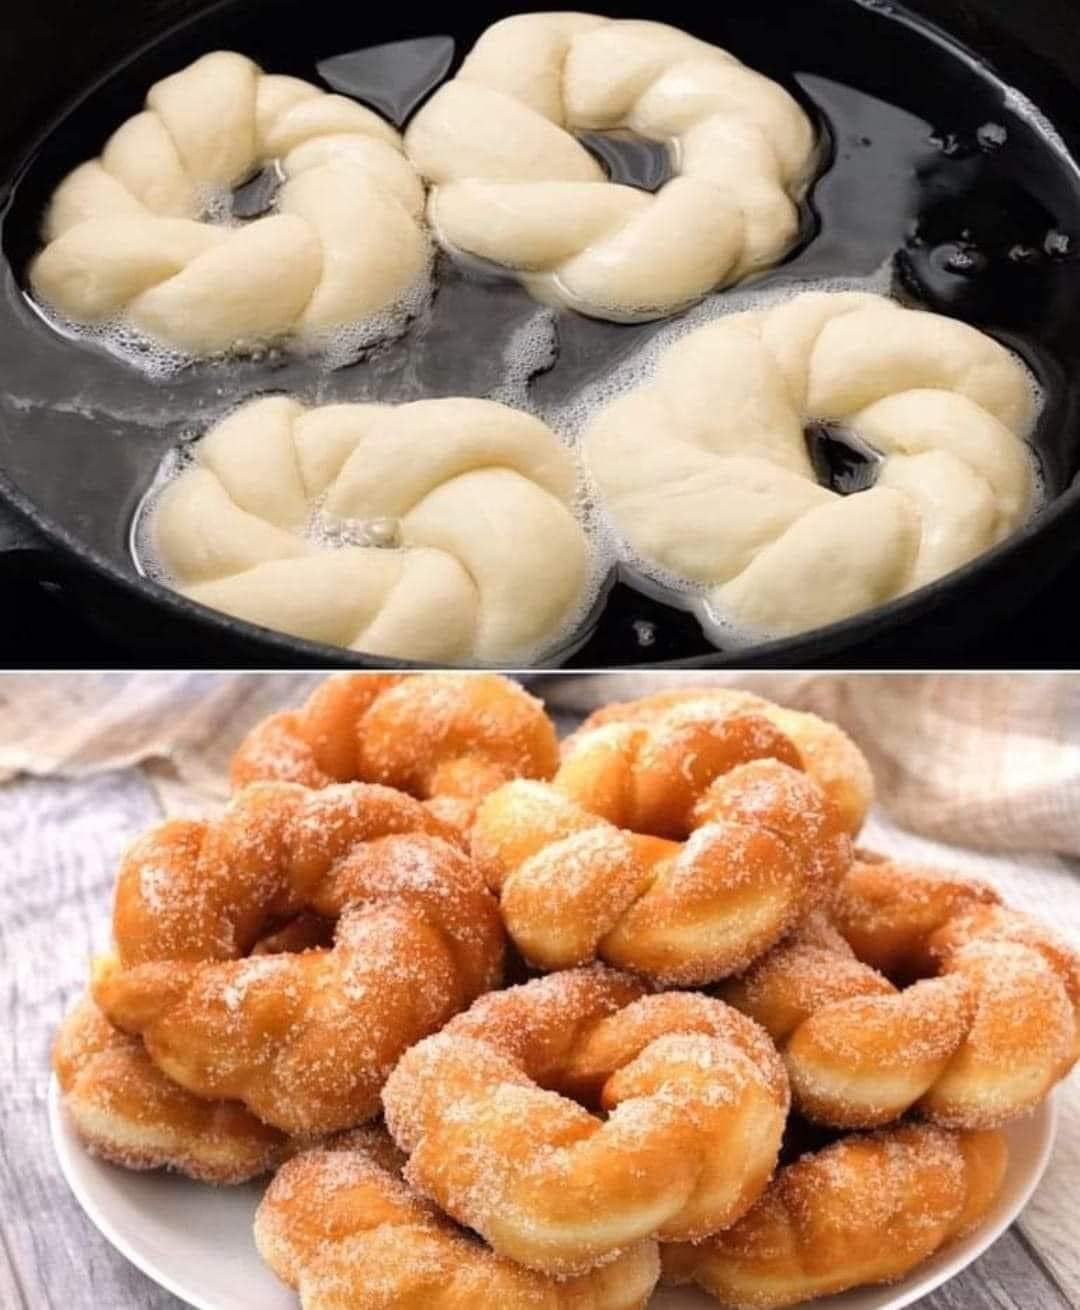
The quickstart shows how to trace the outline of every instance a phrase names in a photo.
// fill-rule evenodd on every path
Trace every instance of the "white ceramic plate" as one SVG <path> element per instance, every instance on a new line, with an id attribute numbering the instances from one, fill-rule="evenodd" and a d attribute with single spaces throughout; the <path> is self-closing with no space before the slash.
<path id="1" fill-rule="evenodd" d="M 263 1188 L 254 1184 L 238 1188 L 210 1188 L 167 1173 L 135 1173 L 104 1163 L 87 1153 L 65 1119 L 55 1078 L 50 1085 L 49 1110 L 51 1134 L 61 1169 L 78 1202 L 106 1239 L 147 1276 L 198 1310 L 297 1310 L 298 1301 L 271 1273 L 258 1256 L 252 1240 L 252 1220 Z M 1030 1117 L 1009 1127 L 1010 1162 L 1003 1190 L 992 1213 L 978 1230 L 917 1269 L 906 1280 L 886 1288 L 865 1288 L 815 1302 L 816 1310 L 898 1310 L 915 1302 L 975 1260 L 1013 1222 L 1033 1192 L 1046 1168 L 1056 1127 L 1056 1111 L 1051 1099 Z M 674 1288 L 657 1294 L 649 1310 L 715 1310 L 716 1302 L 697 1292 Z"/>

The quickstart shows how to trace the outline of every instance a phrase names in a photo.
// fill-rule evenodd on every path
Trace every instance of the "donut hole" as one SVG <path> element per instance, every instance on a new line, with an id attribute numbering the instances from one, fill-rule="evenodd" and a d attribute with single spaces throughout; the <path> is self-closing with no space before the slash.
<path id="1" fill-rule="evenodd" d="M 224 196 L 224 203 L 219 207 L 211 206 L 207 215 L 210 220 L 223 217 L 227 220 L 250 221 L 268 214 L 275 206 L 277 194 L 284 180 L 284 176 L 276 160 L 261 166 L 249 177 L 240 183 Z"/>
<path id="2" fill-rule="evenodd" d="M 628 186 L 647 192 L 657 192 L 675 176 L 671 149 L 666 142 L 652 140 L 626 130 L 605 132 L 589 131 L 576 133 L 578 142 L 602 165 L 611 183 Z"/>
<path id="3" fill-rule="evenodd" d="M 850 495 L 870 489 L 876 483 L 883 464 L 882 456 L 850 429 L 837 424 L 820 422 L 809 424 L 804 431 L 810 457 L 817 479 L 822 486 L 839 495 Z"/>
<path id="4" fill-rule="evenodd" d="M 331 514 L 317 507 L 312 514 L 305 535 L 315 544 L 325 549 L 340 549 L 350 547 L 363 547 L 390 550 L 399 550 L 405 548 L 404 525 L 401 519 L 396 517 L 344 518 Z"/>

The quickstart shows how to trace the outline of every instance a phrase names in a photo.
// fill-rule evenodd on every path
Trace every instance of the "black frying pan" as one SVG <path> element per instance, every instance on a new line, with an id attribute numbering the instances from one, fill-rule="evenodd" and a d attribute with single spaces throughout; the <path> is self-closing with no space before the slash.
<path id="1" fill-rule="evenodd" d="M 952 54 L 945 58 L 931 32 L 910 27 L 896 6 L 843 0 L 758 0 L 720 5 L 707 20 L 697 4 L 582 5 L 616 15 L 664 18 L 717 42 L 789 85 L 833 124 L 833 166 L 815 193 L 823 233 L 794 258 L 803 275 L 868 271 L 891 253 L 911 298 L 982 325 L 1021 349 L 1049 386 L 1052 398 L 1037 439 L 1049 491 L 1047 507 L 1023 532 L 963 570 L 912 596 L 830 628 L 742 652 L 719 653 L 704 641 L 694 620 L 617 585 L 593 640 L 573 659 L 575 664 L 808 665 L 826 661 L 915 663 L 950 637 L 965 643 L 1024 604 L 1080 553 L 1080 416 L 1072 380 L 1080 377 L 1080 268 L 1067 244 L 1043 242 L 1054 231 L 1080 243 L 1080 183 L 1066 160 L 1055 158 L 1025 121 L 1002 103 L 989 77 Z M 5 210 L 0 295 L 0 566 L 57 582 L 93 623 L 154 660 L 226 663 L 307 665 L 364 664 L 362 657 L 257 629 L 191 603 L 139 575 L 128 551 L 131 518 L 165 449 L 244 394 L 292 387 L 310 393 L 313 379 L 297 364 L 271 375 L 255 364 L 230 372 L 225 400 L 203 367 L 154 385 L 127 366 L 64 340 L 27 310 L 19 288 L 42 207 L 62 174 L 99 148 L 110 130 L 138 108 L 149 83 L 210 48 L 238 47 L 273 69 L 312 78 L 316 61 L 342 51 L 432 33 L 432 22 L 422 9 L 343 6 L 330 0 L 267 0 L 208 5 L 202 0 L 120 0 L 91 12 L 70 0 L 9 7 L 0 55 L 0 175 Z M 938 26 L 1045 110 L 1071 151 L 1080 156 L 1080 26 L 1072 0 L 912 0 L 908 13 Z M 874 121 L 862 137 L 828 87 L 830 80 L 872 92 L 939 131 L 932 149 L 919 129 L 920 196 L 911 213 L 896 201 L 893 131 L 916 148 L 902 120 Z M 521 307 L 512 288 L 497 292 L 470 348 L 482 389 L 484 360 Z M 562 325 L 561 370 L 570 379 L 595 367 L 597 325 L 570 315 Z M 452 20 L 459 56 L 505 7 L 462 3 L 438 15 L 440 31 Z M 971 229 L 985 267 L 977 277 L 958 277 L 941 254 Z M 988 120 L 1007 126 L 1008 146 L 998 159 L 972 146 L 977 128 Z M 351 394 L 346 376 L 335 395 Z"/>

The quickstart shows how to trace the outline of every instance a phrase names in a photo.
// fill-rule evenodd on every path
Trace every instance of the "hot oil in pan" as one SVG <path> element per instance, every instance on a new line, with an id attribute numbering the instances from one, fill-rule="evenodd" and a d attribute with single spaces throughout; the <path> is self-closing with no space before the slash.
<path id="1" fill-rule="evenodd" d="M 264 0 L 224 7 L 154 46 L 111 77 L 46 138 L 14 189 L 3 219 L 4 287 L 0 302 L 0 462 L 29 496 L 101 553 L 134 570 L 129 544 L 133 517 L 164 457 L 244 399 L 274 391 L 292 391 L 310 404 L 353 399 L 406 400 L 452 394 L 488 395 L 526 405 L 569 430 L 582 423 L 584 397 L 601 395 L 613 375 L 646 377 L 656 345 L 698 321 L 804 285 L 866 285 L 959 317 L 994 333 L 1024 356 L 1040 378 L 1048 400 L 1035 442 L 1048 494 L 1061 491 L 1080 467 L 1076 393 L 1061 378 L 1080 378 L 1080 175 L 1052 130 L 1026 101 L 934 34 L 891 7 L 838 0 L 807 6 L 767 0 L 725 6 L 706 23 L 695 6 L 621 12 L 668 20 L 724 47 L 792 90 L 821 124 L 829 157 L 806 212 L 806 239 L 783 267 L 734 293 L 722 293 L 669 323 L 614 325 L 543 309 L 514 283 L 440 261 L 434 297 L 400 338 L 381 343 L 352 366 L 339 368 L 281 353 L 153 375 L 88 340 L 61 335 L 29 306 L 21 290 L 48 196 L 68 169 L 98 150 L 110 131 L 138 108 L 149 84 L 214 47 L 243 50 L 270 70 L 301 76 L 365 100 L 392 118 L 404 119 L 451 65 L 450 44 L 415 28 L 401 14 L 376 15 L 322 0 Z M 661 586 L 651 595 L 617 584 L 575 664 L 639 663 L 704 654 L 713 649 L 692 615 L 674 606 Z M 664 181 L 665 161 L 656 151 L 610 137 L 586 142 L 616 178 L 651 190 Z M 809 435 L 821 477 L 841 491 L 856 491 L 873 479 L 862 451 L 817 429 Z M 501 12 L 476 7 L 452 34 L 457 59 Z M 597 546 L 609 550 L 598 518 Z"/>

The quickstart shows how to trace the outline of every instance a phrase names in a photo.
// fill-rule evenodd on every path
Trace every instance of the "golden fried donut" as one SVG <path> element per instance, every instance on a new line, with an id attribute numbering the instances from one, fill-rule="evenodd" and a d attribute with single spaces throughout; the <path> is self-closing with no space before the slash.
<path id="1" fill-rule="evenodd" d="M 736 1225 L 696 1246 L 686 1245 L 663 1247 L 664 1281 L 696 1283 L 730 1310 L 775 1310 L 859 1286 L 897 1281 L 947 1243 L 977 1227 L 999 1195 L 1007 1163 L 1006 1138 L 998 1131 L 951 1132 L 934 1126 L 904 1124 L 871 1134 L 849 1136 L 780 1170 L 759 1202 Z"/>
<path id="2" fill-rule="evenodd" d="M 651 381 L 600 409 L 582 443 L 597 489 L 635 565 L 686 581 L 706 619 L 732 620 L 756 634 L 786 635 L 838 621 L 918 589 L 988 551 L 1022 524 L 1033 506 L 1033 465 L 1026 443 L 1037 414 L 1033 379 L 1006 347 L 967 324 L 936 314 L 908 309 L 878 295 L 806 293 L 766 309 L 727 316 L 683 336 L 662 355 Z M 819 484 L 804 432 L 809 425 L 836 425 L 863 441 L 881 457 L 873 488 L 843 496 Z"/>
<path id="3" fill-rule="evenodd" d="M 149 1058 L 140 1039 L 117 1030 L 105 1018 L 87 996 L 67 1015 L 56 1036 L 51 1059 L 61 1090 L 64 1109 L 79 1138 L 93 1154 L 134 1171 L 166 1167 L 204 1183 L 239 1184 L 276 1167 L 294 1148 L 287 1136 L 266 1125 L 237 1102 L 207 1100 L 195 1096 L 172 1081 Z"/>
<path id="4" fill-rule="evenodd" d="M 515 14 L 486 29 L 456 74 L 417 114 L 406 133 L 406 150 L 418 170 L 434 184 L 428 207 L 428 218 L 444 246 L 512 269 L 533 293 L 603 319 L 646 318 L 672 313 L 720 286 L 778 262 L 798 238 L 800 201 L 818 159 L 813 127 L 799 105 L 780 85 L 740 64 L 731 54 L 667 24 L 578 13 Z M 667 146 L 674 176 L 654 193 L 613 182 L 576 137 L 580 132 L 627 130 Z"/>
<path id="5" fill-rule="evenodd" d="M 943 872 L 885 861 L 860 861 L 845 880 L 830 911 L 836 929 L 812 925 L 720 989 L 723 998 L 764 1025 L 783 1052 L 797 1106 L 811 1120 L 839 1127 L 871 1127 L 890 1122 L 912 1107 L 937 1125 L 970 1129 L 994 1127 L 1031 1110 L 1070 1069 L 1080 1053 L 1080 956 L 1034 920 L 1002 906 L 990 887 Z"/>
<path id="6" fill-rule="evenodd" d="M 664 788 L 677 785 L 672 768 L 682 772 L 688 756 L 690 769 L 701 769 L 695 753 L 705 744 L 712 724 L 738 712 L 751 712 L 767 719 L 795 745 L 804 770 L 813 778 L 836 808 L 846 830 L 854 837 L 859 831 L 873 802 L 874 786 L 869 764 L 855 743 L 837 725 L 814 714 L 785 707 L 748 692 L 731 688 L 704 686 L 660 692 L 629 702 L 614 702 L 592 713 L 563 744 L 562 784 L 588 808 L 593 808 L 597 784 L 587 782 L 586 771 L 597 770 L 596 755 L 610 749 L 607 738 L 595 730 L 616 725 L 645 725 L 651 734 L 633 738 L 637 750 L 667 758 Z M 609 767 L 620 772 L 610 781 L 600 774 L 604 793 L 640 786 L 636 777 L 628 776 L 627 767 L 615 760 Z M 678 836 L 685 821 L 681 818 L 655 830 Z M 610 817 L 610 800 L 603 799 L 599 811 Z"/>
<path id="7" fill-rule="evenodd" d="M 250 58 L 218 50 L 150 87 L 145 109 L 113 132 L 101 156 L 69 173 L 52 198 L 43 227 L 46 246 L 30 267 L 31 286 L 41 301 L 79 324 L 119 321 L 174 349 L 203 356 L 287 337 L 318 347 L 336 327 L 351 326 L 393 306 L 426 278 L 431 247 L 423 225 L 424 186 L 403 154 L 400 134 L 370 110 L 296 78 L 264 74 Z M 284 179 L 272 213 L 237 227 L 228 193 L 268 165 L 275 165 Z"/>
<path id="8" fill-rule="evenodd" d="M 232 760 L 232 783 L 238 788 L 256 780 L 274 778 L 316 787 L 353 780 L 382 783 L 429 802 L 440 817 L 463 826 L 471 823 L 475 806 L 483 796 L 514 777 L 550 779 L 559 763 L 555 729 L 539 701 L 515 682 L 498 675 L 414 674 L 335 674 L 322 683 L 298 710 L 275 714 L 256 727 L 241 744 Z"/>
<path id="9" fill-rule="evenodd" d="M 542 969 L 559 969 L 600 959 L 675 986 L 701 984 L 739 972 L 788 933 L 802 917 L 827 899 L 852 862 L 851 843 L 832 804 L 802 768 L 796 746 L 766 718 L 752 710 L 741 710 L 676 727 L 629 723 L 596 728 L 575 738 L 552 785 L 516 781 L 491 794 L 479 807 L 471 834 L 474 860 L 499 899 L 506 928 L 524 956 Z M 692 830 L 685 844 L 666 840 L 656 833 L 684 834 Z"/>
<path id="10" fill-rule="evenodd" d="M 735 1221 L 760 1194 L 774 1169 L 789 1101 L 783 1067 L 770 1041 L 756 1025 L 710 997 L 681 993 L 647 996 L 632 977 L 597 966 L 554 975 L 487 996 L 406 1053 L 386 1084 L 383 1098 L 388 1127 L 400 1147 L 411 1155 L 405 1177 L 455 1219 L 480 1233 L 498 1253 L 528 1267 L 559 1276 L 581 1273 L 642 1239 L 697 1240 Z M 570 1096 L 605 1111 L 601 1120 Z"/>
<path id="11" fill-rule="evenodd" d="M 219 822 L 169 821 L 151 830 L 129 849 L 120 868 L 113 919 L 115 955 L 96 966 L 92 992 L 108 1020 L 143 1039 L 151 1059 L 169 1076 L 198 1096 L 240 1100 L 267 1123 L 294 1134 L 323 1133 L 359 1124 L 376 1113 L 382 1082 L 403 1050 L 499 981 L 504 940 L 496 904 L 455 842 L 456 833 L 413 799 L 378 785 L 345 784 L 314 791 L 289 783 L 267 782 L 241 790 Z M 338 919 L 333 947 L 292 954 L 248 954 L 256 941 L 272 928 L 306 910 Z"/>
<path id="12" fill-rule="evenodd" d="M 443 663 L 528 664 L 565 640 L 585 600 L 589 545 L 574 510 L 578 469 L 552 429 L 535 417 L 488 399 L 445 397 L 399 404 L 345 403 L 306 408 L 295 399 L 273 395 L 248 402 L 217 423 L 191 448 L 189 465 L 160 493 L 149 521 L 155 555 L 172 585 L 198 602 L 268 628 L 384 657 Z"/>
<path id="13" fill-rule="evenodd" d="M 371 1128 L 352 1131 L 328 1148 L 311 1151 L 290 1161 L 275 1177 L 255 1216 L 255 1241 L 261 1255 L 282 1281 L 297 1290 L 303 1310 L 471 1310 L 479 1306 L 498 1306 L 506 1310 L 644 1310 L 660 1272 L 655 1242 L 640 1242 L 604 1266 L 559 1282 L 498 1256 L 461 1231 L 399 1179 L 402 1159 L 384 1132 Z"/>

